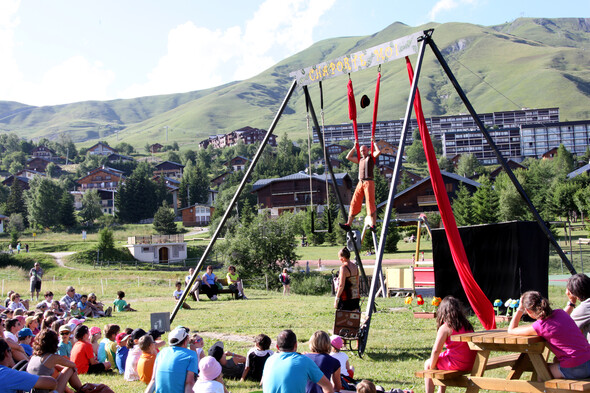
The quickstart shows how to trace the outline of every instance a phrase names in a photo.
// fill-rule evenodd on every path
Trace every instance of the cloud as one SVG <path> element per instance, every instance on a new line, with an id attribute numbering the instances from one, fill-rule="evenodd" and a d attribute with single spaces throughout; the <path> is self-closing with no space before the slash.
<path id="1" fill-rule="evenodd" d="M 147 82 L 134 85 L 120 92 L 118 96 L 127 98 L 148 95 L 173 93 L 197 90 L 212 87 L 235 80 L 242 80 L 256 75 L 281 60 L 313 44 L 313 30 L 320 22 L 323 15 L 332 7 L 336 0 L 315 1 L 311 0 L 268 0 L 262 3 L 251 19 L 246 22 L 244 28 L 235 26 L 222 30 L 212 30 L 197 26 L 192 22 L 187 22 L 171 30 L 168 36 L 167 52 L 147 76 Z"/>
<path id="2" fill-rule="evenodd" d="M 445 12 L 466 4 L 477 5 L 478 0 L 439 0 L 433 7 L 428 14 L 430 21 L 436 21 L 437 15 L 441 12 Z"/>

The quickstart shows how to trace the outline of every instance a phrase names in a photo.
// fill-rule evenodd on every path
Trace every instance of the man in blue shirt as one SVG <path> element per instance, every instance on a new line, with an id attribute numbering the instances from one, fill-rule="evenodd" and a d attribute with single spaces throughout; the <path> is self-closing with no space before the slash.
<path id="1" fill-rule="evenodd" d="M 189 329 L 182 327 L 178 327 L 170 332 L 168 339 L 170 346 L 162 350 L 157 356 L 151 381 L 144 392 L 169 393 L 176 393 L 180 392 L 191 393 L 198 373 L 198 357 L 195 351 L 191 351 L 187 347 L 189 335 Z"/>
<path id="2" fill-rule="evenodd" d="M 269 357 L 265 365 L 263 373 L 263 393 L 305 393 L 307 381 L 317 383 L 322 389 L 324 393 L 333 393 L 334 391 L 331 383 L 315 363 L 311 359 L 296 352 L 297 348 L 297 339 L 295 333 L 290 330 L 284 330 L 279 335 L 277 339 L 277 349 L 279 352 Z"/>
<path id="3" fill-rule="evenodd" d="M 46 376 L 41 376 L 33 375 L 23 371 L 19 371 L 12 369 L 14 363 L 10 349 L 7 343 L 4 339 L 0 339 L 0 381 L 3 381 L 0 385 L 0 393 L 15 393 L 20 390 L 29 391 L 34 388 L 41 389 L 54 390 L 57 386 L 57 382 L 54 378 Z"/>

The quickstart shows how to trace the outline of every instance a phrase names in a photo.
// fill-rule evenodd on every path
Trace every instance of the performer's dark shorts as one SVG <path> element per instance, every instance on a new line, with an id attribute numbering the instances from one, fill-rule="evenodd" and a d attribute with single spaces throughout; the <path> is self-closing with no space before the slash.
<path id="1" fill-rule="evenodd" d="M 348 300 L 339 300 L 338 307 L 339 310 L 354 311 L 356 311 L 360 309 L 360 299 L 352 299 Z"/>

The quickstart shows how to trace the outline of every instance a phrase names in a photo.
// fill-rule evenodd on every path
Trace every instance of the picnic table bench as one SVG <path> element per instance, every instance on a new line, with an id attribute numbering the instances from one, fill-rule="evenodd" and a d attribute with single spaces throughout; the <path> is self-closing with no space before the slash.
<path id="1" fill-rule="evenodd" d="M 471 371 L 443 370 L 419 370 L 415 374 L 419 378 L 430 377 L 436 386 L 450 386 L 465 387 L 467 393 L 477 393 L 480 389 L 529 393 L 561 393 L 590 391 L 590 380 L 575 380 L 553 379 L 548 367 L 549 350 L 544 339 L 538 336 L 517 336 L 508 334 L 505 330 L 492 330 L 488 331 L 468 333 L 455 335 L 450 338 L 454 341 L 467 342 L 470 348 L 477 351 L 477 356 Z M 505 367 L 509 370 L 505 378 L 490 377 L 484 374 L 487 370 Z M 505 355 L 490 357 L 491 352 L 509 352 Z M 524 372 L 531 372 L 529 379 L 522 379 Z"/>
<path id="2" fill-rule="evenodd" d="M 231 294 L 232 298 L 236 299 L 238 294 L 238 289 L 230 289 L 230 288 L 227 282 L 227 278 L 218 278 L 217 281 L 224 287 L 217 292 L 220 294 Z M 197 290 L 199 295 L 205 293 L 201 290 L 203 285 L 200 278 L 194 283 L 194 284 L 190 292 L 190 296 L 195 300 L 197 300 L 195 293 Z"/>
<path id="3" fill-rule="evenodd" d="M 577 244 L 582 244 L 589 245 L 590 243 L 590 238 L 579 238 L 577 242 L 579 243 Z"/>

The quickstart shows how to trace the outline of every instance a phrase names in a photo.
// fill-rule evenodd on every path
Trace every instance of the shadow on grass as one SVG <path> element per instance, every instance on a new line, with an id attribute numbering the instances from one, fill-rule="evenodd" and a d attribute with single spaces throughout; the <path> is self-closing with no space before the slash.
<path id="1" fill-rule="evenodd" d="M 424 360 L 428 359 L 432 351 L 432 347 L 422 347 L 418 348 L 415 348 L 411 350 L 396 350 L 384 352 L 385 351 L 372 351 L 369 349 L 365 351 L 364 357 L 372 361 L 377 362 L 391 362 L 415 360 Z"/>

